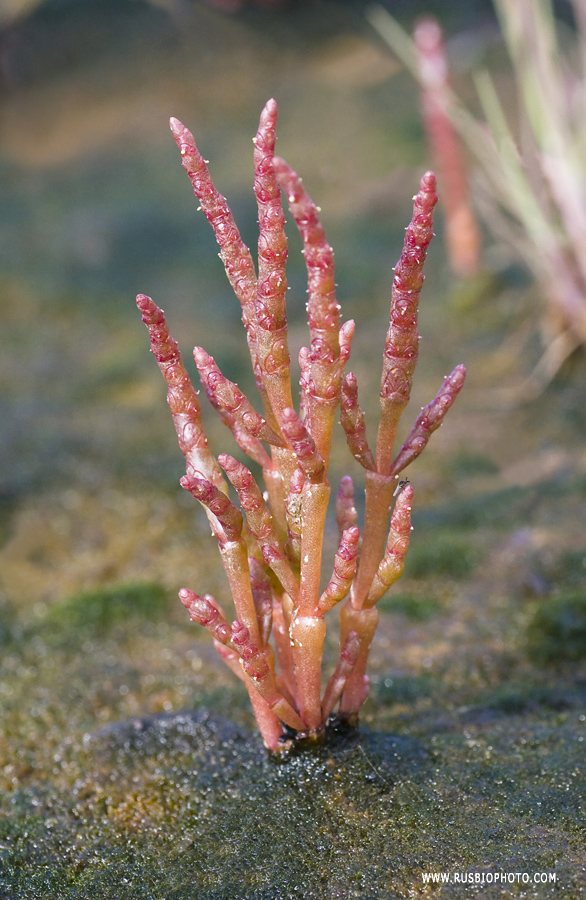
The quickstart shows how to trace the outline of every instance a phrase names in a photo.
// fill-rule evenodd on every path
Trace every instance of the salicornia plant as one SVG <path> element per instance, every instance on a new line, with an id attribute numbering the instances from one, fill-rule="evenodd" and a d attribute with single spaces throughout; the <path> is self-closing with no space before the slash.
<path id="1" fill-rule="evenodd" d="M 216 235 L 227 276 L 239 301 L 263 415 L 259 414 L 239 388 L 222 374 L 212 357 L 198 346 L 193 354 L 206 395 L 232 433 L 241 452 L 263 471 L 264 492 L 249 469 L 232 455 L 213 456 L 204 431 L 199 400 L 161 310 L 144 294 L 136 299 L 150 333 L 151 347 L 168 386 L 168 401 L 187 466 L 180 485 L 202 503 L 218 545 L 238 617 L 231 625 L 216 600 L 184 588 L 178 593 L 191 617 L 211 633 L 220 655 L 246 686 L 265 745 L 276 752 L 298 736 L 318 739 L 337 707 L 338 716 L 354 724 L 368 692 L 367 658 L 378 620 L 377 602 L 402 573 L 411 530 L 412 485 L 397 477 L 422 451 L 463 385 L 465 370 L 460 364 L 444 381 L 436 397 L 421 412 L 398 453 L 393 454 L 398 421 L 407 404 L 418 353 L 417 317 L 424 259 L 432 234 L 432 213 L 437 200 L 434 174 L 424 174 L 393 281 L 390 322 L 384 346 L 380 395 L 381 413 L 375 452 L 368 447 L 355 376 L 346 370 L 355 322 L 342 323 L 335 295 L 334 260 L 315 206 L 289 164 L 274 155 L 277 106 L 271 99 L 263 110 L 254 144 L 255 191 L 259 217 L 258 272 L 241 238 L 225 198 L 218 193 L 190 132 L 175 118 L 170 125 L 197 198 Z M 298 353 L 301 372 L 299 411 L 295 411 L 291 385 L 285 301 L 287 245 L 281 201 L 282 188 L 302 238 L 308 275 L 309 345 Z M 365 520 L 360 538 L 352 478 L 342 478 L 335 505 L 340 537 L 331 577 L 320 591 L 323 537 L 331 489 L 327 476 L 333 430 L 339 407 L 349 449 L 365 471 Z M 339 661 L 323 690 L 321 670 L 327 612 L 347 598 L 340 611 L 341 632 Z M 239 507 L 229 498 L 229 484 L 238 496 Z"/>

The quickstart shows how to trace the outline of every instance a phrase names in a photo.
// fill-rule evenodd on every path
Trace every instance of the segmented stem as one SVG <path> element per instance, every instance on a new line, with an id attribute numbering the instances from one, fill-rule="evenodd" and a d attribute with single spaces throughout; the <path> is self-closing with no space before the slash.
<path id="1" fill-rule="evenodd" d="M 376 471 L 375 462 L 367 441 L 364 414 L 358 403 L 358 390 L 356 376 L 352 373 L 348 373 L 344 379 L 342 386 L 341 399 L 341 424 L 346 436 L 349 449 L 356 460 L 367 470 Z"/>
<path id="2" fill-rule="evenodd" d="M 325 237 L 318 212 L 296 173 L 282 159 L 274 157 L 277 106 L 271 99 L 261 114 L 254 150 L 255 188 L 259 217 L 258 276 L 224 198 L 218 193 L 190 132 L 175 118 L 170 123 L 189 177 L 217 239 L 227 274 L 241 305 L 255 375 L 265 414 L 259 415 L 242 391 L 222 374 L 212 357 L 200 347 L 194 348 L 194 357 L 206 395 L 244 452 L 262 467 L 265 495 L 248 468 L 230 455 L 212 456 L 202 425 L 199 401 L 160 309 L 144 294 L 136 299 L 150 334 L 151 346 L 168 387 L 168 398 L 187 472 L 180 484 L 203 504 L 216 538 L 238 617 L 230 625 L 215 600 L 182 588 L 179 595 L 191 618 L 210 631 L 218 652 L 247 688 L 265 745 L 275 752 L 285 745 L 284 725 L 304 735 L 317 736 L 339 702 L 340 715 L 353 721 L 368 693 L 367 657 L 379 616 L 374 605 L 401 573 L 410 535 L 412 489 L 409 483 L 400 491 L 391 517 L 396 475 L 420 453 L 462 387 L 465 371 L 461 365 L 447 378 L 433 401 L 423 410 L 393 463 L 392 450 L 399 417 L 408 400 L 418 347 L 417 310 L 426 250 L 432 235 L 432 211 L 437 199 L 433 173 L 424 174 L 393 282 L 390 323 L 385 345 L 381 389 L 381 414 L 375 455 L 369 448 L 354 374 L 343 377 L 355 328 L 353 320 L 342 325 L 335 292 L 333 252 Z M 299 414 L 292 407 L 285 301 L 287 248 L 279 182 L 288 197 L 289 206 L 302 237 L 308 276 L 309 347 L 300 350 L 301 402 Z M 335 503 L 340 539 L 331 577 L 320 594 L 323 540 L 330 493 L 327 472 L 337 403 L 350 451 L 365 470 L 365 517 L 362 545 L 351 477 L 343 477 Z M 351 593 L 340 612 L 340 656 L 321 698 L 321 668 L 327 612 Z M 231 502 L 220 464 L 238 495 L 241 510 Z M 278 670 L 270 639 L 272 633 L 277 654 Z M 261 444 L 271 444 L 270 455 Z"/>
<path id="3" fill-rule="evenodd" d="M 264 418 L 256 412 L 244 394 L 237 385 L 230 381 L 223 375 L 212 357 L 202 347 L 195 347 L 193 353 L 195 362 L 201 379 L 207 393 L 214 405 L 226 410 L 239 426 L 255 438 L 268 442 L 276 446 L 284 447 L 284 442 L 268 424 Z"/>
<path id="4" fill-rule="evenodd" d="M 358 515 L 355 503 L 354 488 L 353 479 L 349 476 L 344 476 L 341 480 L 336 500 L 336 519 L 338 526 L 340 537 L 344 531 L 356 525 L 358 519 Z"/>
<path id="5" fill-rule="evenodd" d="M 305 480 L 302 490 L 301 501 L 301 568 L 299 606 L 301 614 L 309 616 L 316 614 L 316 600 L 319 596 L 323 539 L 328 503 L 331 489 L 328 483 L 315 484 Z"/>
<path id="6" fill-rule="evenodd" d="M 376 472 L 366 471 L 366 500 L 363 545 L 357 577 L 352 590 L 352 603 L 356 609 L 362 608 L 371 584 L 383 555 L 394 486 L 391 476 L 394 443 L 399 419 L 409 400 L 412 379 L 417 360 L 419 337 L 417 327 L 419 297 L 424 278 L 422 270 L 428 246 L 433 236 L 433 210 L 437 200 L 435 175 L 429 171 L 421 178 L 419 191 L 414 198 L 413 216 L 406 231 L 402 253 L 394 272 L 389 326 L 385 343 L 380 395 L 381 411 L 376 450 Z"/>
<path id="7" fill-rule="evenodd" d="M 167 399 L 173 419 L 180 448 L 186 459 L 188 473 L 197 471 L 217 486 L 225 486 L 220 469 L 209 448 L 207 438 L 203 429 L 199 400 L 182 360 L 177 343 L 169 334 L 163 311 L 147 295 L 139 294 L 135 300 L 142 314 L 142 319 L 148 328 L 152 350 L 168 388 Z"/>
<path id="8" fill-rule="evenodd" d="M 262 565 L 254 557 L 249 557 L 249 564 L 250 578 L 254 604 L 260 630 L 262 643 L 263 647 L 267 647 L 272 629 L 273 613 L 273 604 L 271 584 L 267 574 Z"/>
<path id="9" fill-rule="evenodd" d="M 335 670 L 327 684 L 322 701 L 322 717 L 325 722 L 332 713 L 345 688 L 348 678 L 357 662 L 360 649 L 360 639 L 357 631 L 350 631 L 340 651 L 339 659 Z"/>
<path id="10" fill-rule="evenodd" d="M 393 475 L 397 475 L 419 456 L 425 447 L 432 433 L 440 427 L 446 414 L 463 386 L 466 374 L 466 368 L 462 365 L 458 365 L 445 379 L 435 398 L 426 406 L 422 410 L 392 464 L 391 471 Z"/>
<path id="11" fill-rule="evenodd" d="M 289 207 L 301 235 L 308 276 L 308 298 L 307 309 L 310 334 L 309 364 L 305 377 L 305 413 L 309 428 L 323 459 L 328 461 L 335 413 L 339 398 L 341 374 L 339 333 L 340 329 L 340 308 L 336 300 L 333 251 L 326 239 L 317 208 L 305 190 L 297 173 L 281 158 L 275 158 L 273 163 L 276 176 L 287 196 Z"/>
<path id="12" fill-rule="evenodd" d="M 215 520 L 221 527 L 212 527 L 219 542 L 238 540 L 242 532 L 243 520 L 242 514 L 232 503 L 226 494 L 201 475 L 194 473 L 181 477 L 180 485 L 213 514 Z"/>
<path id="13" fill-rule="evenodd" d="M 298 467 L 293 474 L 290 480 L 290 489 L 286 501 L 286 511 L 288 534 L 286 547 L 289 557 L 294 563 L 299 564 L 301 552 L 302 512 L 302 491 L 305 480 L 305 476 L 302 470 Z"/>
<path id="14" fill-rule="evenodd" d="M 357 574 L 352 586 L 351 599 L 353 606 L 359 610 L 363 605 L 384 552 L 390 513 L 396 481 L 392 476 L 381 475 L 376 472 L 367 471 L 365 477 L 365 518 L 364 522 L 362 546 Z"/>
<path id="15" fill-rule="evenodd" d="M 366 667 L 371 644 L 379 621 L 379 616 L 376 607 L 356 610 L 348 600 L 342 607 L 340 613 L 340 640 L 341 646 L 345 645 L 351 633 L 355 632 L 359 637 L 359 645 L 354 665 L 346 681 L 339 707 L 340 715 L 353 721 L 369 693 L 369 680 L 366 674 Z"/>
<path id="16" fill-rule="evenodd" d="M 391 518 L 390 527 L 384 555 L 370 588 L 364 604 L 364 608 L 372 607 L 402 574 L 409 544 L 411 529 L 411 507 L 413 495 L 413 486 L 409 482 L 399 492 Z"/>
<path id="17" fill-rule="evenodd" d="M 280 425 L 282 409 L 292 407 L 290 376 L 290 360 L 287 340 L 286 297 L 287 283 L 285 271 L 287 256 L 287 241 L 284 229 L 285 220 L 281 204 L 280 190 L 273 168 L 277 106 L 275 100 L 269 100 L 261 114 L 258 131 L 254 140 L 254 159 L 255 173 L 254 188 L 257 201 L 259 226 L 258 257 L 258 278 L 255 309 L 257 344 L 260 376 L 270 404 L 270 411 Z"/>
<path id="18" fill-rule="evenodd" d="M 260 490 L 251 472 L 234 458 L 226 454 L 221 454 L 219 461 L 229 480 L 238 493 L 241 506 L 246 515 L 247 525 L 257 541 L 264 561 L 276 574 L 284 588 L 293 599 L 297 598 L 299 590 L 298 582 L 287 560 L 285 552 L 273 523 L 273 519 Z"/>
<path id="19" fill-rule="evenodd" d="M 322 614 L 328 611 L 348 594 L 356 571 L 359 546 L 360 532 L 357 527 L 353 527 L 343 532 L 335 559 L 333 574 L 318 602 L 317 609 Z"/>
<path id="20" fill-rule="evenodd" d="M 283 410 L 282 416 L 282 429 L 285 436 L 293 447 L 298 465 L 302 470 L 306 478 L 313 483 L 318 483 L 323 481 L 325 477 L 325 464 L 317 449 L 314 441 L 305 424 L 299 417 L 293 408 Z"/>
<path id="21" fill-rule="evenodd" d="M 215 640 L 229 647 L 231 640 L 231 630 L 224 615 L 211 595 L 207 595 L 203 598 L 188 589 L 184 588 L 179 591 L 179 598 L 187 610 L 191 619 L 206 628 Z"/>
<path id="22" fill-rule="evenodd" d="M 243 322 L 245 326 L 255 374 L 258 374 L 255 331 L 255 308 L 257 281 L 253 261 L 249 250 L 243 242 L 225 198 L 217 191 L 209 173 L 206 162 L 198 151 L 192 134 L 177 118 L 170 118 L 170 127 L 182 158 L 182 164 L 188 175 L 195 194 L 207 219 L 212 227 L 220 249 L 220 255 L 230 283 L 241 305 Z"/>
<path id="23" fill-rule="evenodd" d="M 413 217 L 406 231 L 402 253 L 394 272 L 390 317 L 390 323 L 385 342 L 380 394 L 381 402 L 381 416 L 378 433 L 376 455 L 376 470 L 383 475 L 389 474 L 398 421 L 409 399 L 413 373 L 417 362 L 419 337 L 417 328 L 419 298 L 424 278 L 423 269 L 427 248 L 433 236 L 433 210 L 437 200 L 435 175 L 428 171 L 421 179 L 419 191 L 414 199 Z"/>

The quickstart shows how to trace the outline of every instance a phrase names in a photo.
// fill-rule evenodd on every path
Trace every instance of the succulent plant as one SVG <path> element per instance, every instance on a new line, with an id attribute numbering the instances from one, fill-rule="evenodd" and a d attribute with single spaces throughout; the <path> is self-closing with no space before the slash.
<path id="1" fill-rule="evenodd" d="M 335 295 L 334 258 L 315 206 L 289 164 L 274 155 L 277 104 L 271 99 L 263 110 L 254 144 L 255 191 L 259 215 L 258 272 L 224 198 L 216 189 L 190 132 L 175 118 L 170 125 L 196 196 L 214 231 L 228 278 L 240 303 L 255 378 L 263 409 L 261 415 L 201 347 L 195 347 L 194 358 L 205 393 L 242 451 L 262 472 L 264 491 L 250 470 L 232 455 L 211 453 L 204 429 L 199 399 L 160 309 L 144 294 L 136 300 L 150 334 L 151 347 L 168 387 L 167 396 L 187 470 L 180 484 L 203 505 L 224 566 L 237 616 L 231 625 L 215 598 L 184 588 L 178 593 L 191 618 L 210 631 L 218 652 L 247 688 L 264 744 L 277 753 L 299 738 L 319 741 L 332 714 L 354 725 L 368 692 L 367 659 L 378 620 L 377 602 L 402 573 L 410 536 L 413 487 L 398 476 L 422 451 L 464 384 L 465 368 L 460 364 L 446 377 L 435 398 L 420 413 L 399 452 L 393 453 L 399 419 L 407 404 L 418 353 L 417 319 L 425 256 L 432 234 L 432 213 L 437 200 L 435 175 L 424 173 L 399 262 L 394 271 L 389 327 L 384 345 L 380 395 L 381 413 L 375 450 L 369 448 L 354 374 L 346 371 L 355 322 L 342 323 Z M 309 346 L 300 349 L 300 403 L 296 412 L 292 393 L 285 299 L 287 246 L 281 190 L 301 235 L 308 276 Z M 365 471 L 365 513 L 361 539 L 351 477 L 343 477 L 335 500 L 340 541 L 329 579 L 321 590 L 322 550 L 330 492 L 328 465 L 338 409 L 350 451 Z M 322 661 L 327 612 L 340 604 L 340 648 L 338 663 L 322 691 Z M 229 497 L 230 484 L 238 498 L 238 506 Z"/>

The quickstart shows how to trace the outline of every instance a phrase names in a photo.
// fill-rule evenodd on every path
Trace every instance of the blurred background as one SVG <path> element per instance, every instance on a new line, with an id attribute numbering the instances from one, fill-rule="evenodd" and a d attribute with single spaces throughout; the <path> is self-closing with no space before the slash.
<path id="1" fill-rule="evenodd" d="M 143 497 L 148 486 L 174 488 L 183 467 L 164 402 L 164 386 L 148 352 L 147 336 L 134 307 L 134 294 L 145 291 L 164 307 L 189 366 L 193 343 L 203 343 L 232 377 L 250 386 L 239 308 L 228 287 L 211 231 L 197 207 L 167 125 L 170 114 L 179 117 L 193 131 L 220 190 L 227 196 L 246 242 L 255 249 L 256 213 L 252 185 L 252 142 L 262 105 L 273 95 L 279 103 L 279 151 L 300 173 L 322 211 L 328 236 L 337 254 L 337 271 L 343 315 L 358 319 L 356 355 L 364 358 L 362 395 L 376 403 L 378 374 L 368 368 L 370 349 L 380 353 L 388 316 L 390 280 L 421 173 L 430 165 L 422 130 L 417 85 L 365 19 L 366 4 L 358 2 L 236 2 L 47 0 L 35 2 L 0 3 L 0 171 L 2 202 L 0 225 L 0 290 L 3 330 L 0 494 L 5 531 L 16 507 L 34 509 L 22 540 L 4 553 L 2 585 L 10 594 L 33 591 L 38 598 L 133 573 L 107 556 L 68 583 L 66 574 L 79 552 L 80 528 L 68 529 L 53 586 L 53 550 L 44 547 L 61 505 L 96 501 L 101 519 L 106 486 Z M 489 1 L 472 3 L 391 4 L 408 28 L 419 10 L 436 11 L 459 40 L 469 64 L 498 37 Z M 454 315 L 439 310 L 451 278 L 443 265 L 441 236 L 432 249 L 423 313 L 427 343 L 434 328 L 446 338 L 456 327 Z M 290 327 L 303 339 L 305 277 L 297 236 L 290 231 Z M 441 339 L 422 354 L 439 378 L 464 357 Z M 49 495 L 48 523 L 37 526 L 42 498 Z"/>
<path id="2" fill-rule="evenodd" d="M 279 104 L 278 151 L 298 170 L 321 212 L 334 251 L 343 316 L 358 322 L 352 360 L 373 438 L 378 404 L 379 360 L 387 325 L 391 280 L 420 176 L 431 164 L 416 80 L 375 29 L 367 2 L 236 0 L 0 0 L 0 297 L 2 344 L 0 363 L 0 598 L 6 639 L 47 628 L 55 608 L 81 627 L 71 610 L 88 608 L 84 594 L 148 581 L 166 596 L 163 620 L 181 623 L 180 652 L 135 661 L 139 682 L 156 657 L 165 688 L 118 694 L 101 703 L 103 717 L 123 717 L 132 708 L 169 708 L 194 699 L 192 682 L 176 683 L 173 667 L 196 638 L 174 596 L 181 585 L 227 597 L 203 513 L 177 485 L 184 468 L 165 401 L 165 390 L 133 299 L 146 292 L 163 308 L 192 373 L 191 347 L 202 343 L 227 374 L 253 395 L 239 308 L 229 289 L 210 228 L 199 212 L 168 127 L 169 116 L 179 117 L 191 130 L 253 253 L 257 235 L 251 143 L 263 104 L 272 96 Z M 457 277 L 448 261 L 441 201 L 422 300 L 420 361 L 402 435 L 454 365 L 467 363 L 469 380 L 445 424 L 409 472 L 418 498 L 412 561 L 392 620 L 373 659 L 388 667 L 389 640 L 400 671 L 419 671 L 422 662 L 454 660 L 454 641 L 474 658 L 480 640 L 499 652 L 519 640 L 533 607 L 551 594 L 564 571 L 571 584 L 584 585 L 584 358 L 579 349 L 530 402 L 511 402 L 510 387 L 521 384 L 541 356 L 538 322 L 543 304 L 538 287 L 513 245 L 482 232 L 480 263 L 472 274 Z M 514 111 L 511 67 L 490 0 L 384 0 L 383 5 L 410 34 L 420 14 L 433 13 L 444 28 L 454 87 L 467 105 L 479 111 L 473 72 L 487 66 L 496 78 L 505 106 Z M 305 339 L 305 276 L 298 237 L 290 227 L 290 327 L 293 352 Z M 332 470 L 333 485 L 347 471 L 361 479 L 340 432 Z M 206 419 L 213 450 L 233 452 L 232 442 L 211 413 Z M 107 594 L 100 617 L 111 609 L 137 609 Z M 568 3 L 556 8 L 567 34 L 574 28 Z M 424 618 L 430 625 L 414 642 L 404 636 Z"/>

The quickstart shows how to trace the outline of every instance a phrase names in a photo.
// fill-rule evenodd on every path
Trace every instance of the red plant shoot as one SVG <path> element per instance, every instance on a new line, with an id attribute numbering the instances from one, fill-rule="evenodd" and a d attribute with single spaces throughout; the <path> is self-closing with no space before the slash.
<path id="1" fill-rule="evenodd" d="M 450 92 L 449 72 L 441 28 L 433 16 L 425 16 L 415 25 L 414 36 L 420 79 L 423 120 L 429 146 L 442 190 L 446 220 L 446 239 L 447 251 L 451 266 L 455 274 L 462 277 L 472 275 L 478 271 L 480 259 L 480 233 L 468 194 L 468 176 L 463 146 L 449 112 Z"/>
<path id="2" fill-rule="evenodd" d="M 254 146 L 255 190 L 259 213 L 258 275 L 248 248 L 244 245 L 225 199 L 218 193 L 190 132 L 174 118 L 170 125 L 197 198 L 216 235 L 228 277 L 240 304 L 263 411 L 261 416 L 238 387 L 227 379 L 204 349 L 195 347 L 194 357 L 206 395 L 234 437 L 241 452 L 262 467 L 264 492 L 247 466 L 228 454 L 212 455 L 204 430 L 199 400 L 160 309 L 144 294 L 136 300 L 150 334 L 151 347 L 168 387 L 168 401 L 187 468 L 180 485 L 203 505 L 219 548 L 237 615 L 231 624 L 213 597 L 201 597 L 185 587 L 178 593 L 191 618 L 209 630 L 219 654 L 246 686 L 265 745 L 274 752 L 287 748 L 297 738 L 320 740 L 329 717 L 335 714 L 354 725 L 368 692 L 367 659 L 378 621 L 377 602 L 402 573 L 410 536 L 413 489 L 409 481 L 398 483 L 398 476 L 421 452 L 463 386 L 465 368 L 457 366 L 419 416 L 398 453 L 393 452 L 398 422 L 407 404 L 418 351 L 417 315 L 426 251 L 432 236 L 432 215 L 437 200 L 435 176 L 429 171 L 422 177 L 400 259 L 394 273 L 389 327 L 384 347 L 380 395 L 381 412 L 376 449 L 369 449 L 355 374 L 346 370 L 355 323 L 342 323 L 335 295 L 334 259 L 315 206 L 289 164 L 274 156 L 277 107 L 273 99 L 263 109 Z M 285 301 L 287 245 L 281 201 L 282 189 L 301 235 L 308 275 L 309 346 L 301 349 L 300 410 L 293 408 Z M 365 471 L 365 522 L 359 530 L 352 478 L 344 477 L 337 494 L 336 515 L 341 537 L 325 588 L 321 586 L 323 537 L 331 489 L 328 479 L 328 463 L 338 407 L 350 451 Z M 322 660 L 327 614 L 337 605 L 340 609 L 341 637 L 338 664 L 322 690 Z M 228 496 L 229 483 L 236 491 L 239 507 Z"/>

